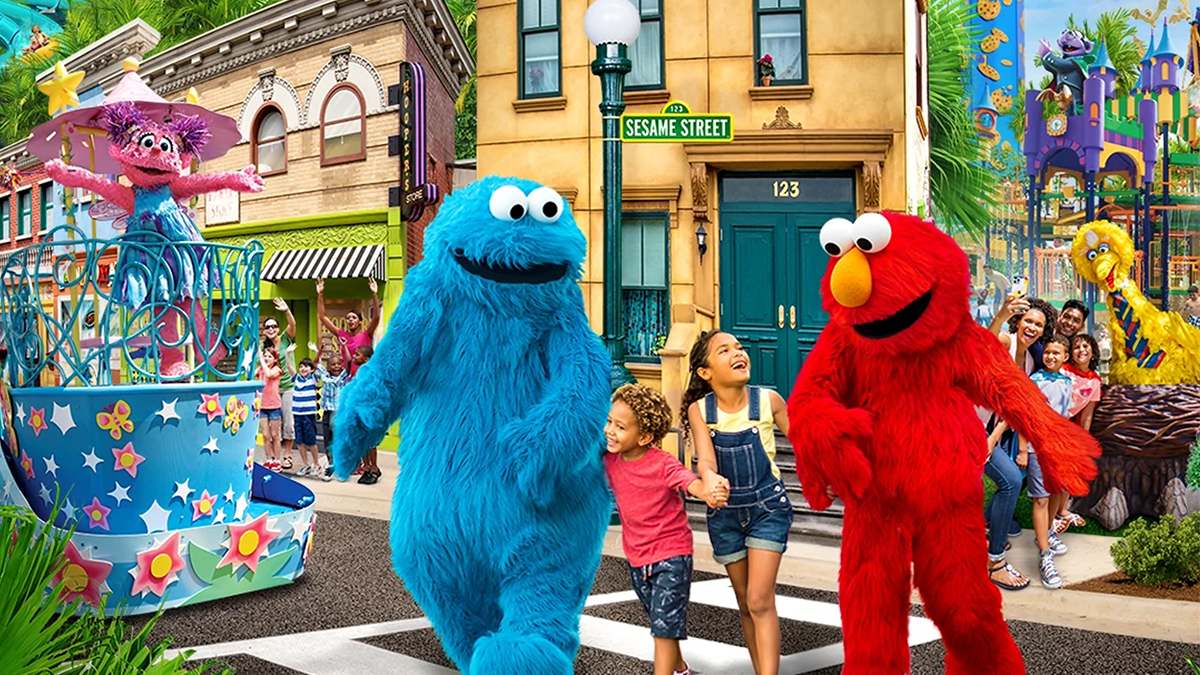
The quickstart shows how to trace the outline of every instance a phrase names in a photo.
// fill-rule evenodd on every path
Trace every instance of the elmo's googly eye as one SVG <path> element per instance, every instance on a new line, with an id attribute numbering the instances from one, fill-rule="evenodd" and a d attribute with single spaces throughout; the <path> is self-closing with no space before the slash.
<path id="1" fill-rule="evenodd" d="M 869 212 L 862 215 L 854 223 L 852 232 L 855 245 L 864 252 L 877 253 L 886 248 L 892 235 L 892 228 L 886 218 L 879 213 Z"/>
<path id="2" fill-rule="evenodd" d="M 840 257 L 849 251 L 854 245 L 854 224 L 843 218 L 834 218 L 827 221 L 822 227 L 819 234 L 819 240 L 823 249 L 831 256 Z"/>
<path id="3" fill-rule="evenodd" d="M 545 186 L 534 189 L 528 196 L 530 214 L 535 220 L 545 223 L 551 223 L 558 220 L 563 211 L 562 198 L 557 192 Z"/>
<path id="4" fill-rule="evenodd" d="M 153 148 L 155 144 L 155 138 L 153 134 L 145 134 L 139 138 L 138 142 L 140 146 L 144 148 L 149 149 Z"/>
<path id="5" fill-rule="evenodd" d="M 495 190 L 492 194 L 489 201 L 489 208 L 492 216 L 499 220 L 516 221 L 524 217 L 528 210 L 528 201 L 523 191 L 512 185 L 503 185 Z"/>
<path id="6" fill-rule="evenodd" d="M 1087 259 L 1090 261 L 1094 261 L 1098 256 L 1098 252 L 1095 250 L 1090 250 L 1087 254 Z"/>

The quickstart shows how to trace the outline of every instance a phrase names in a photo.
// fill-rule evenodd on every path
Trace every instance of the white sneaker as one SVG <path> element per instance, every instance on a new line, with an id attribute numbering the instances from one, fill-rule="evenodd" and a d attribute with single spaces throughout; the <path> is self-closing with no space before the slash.
<path id="1" fill-rule="evenodd" d="M 304 477 L 310 475 L 310 466 L 303 466 L 294 474 L 298 477 Z"/>
<path id="2" fill-rule="evenodd" d="M 1067 546 L 1062 540 L 1052 529 L 1048 534 L 1048 538 L 1049 550 L 1056 556 L 1065 554 L 1069 548 Z"/>

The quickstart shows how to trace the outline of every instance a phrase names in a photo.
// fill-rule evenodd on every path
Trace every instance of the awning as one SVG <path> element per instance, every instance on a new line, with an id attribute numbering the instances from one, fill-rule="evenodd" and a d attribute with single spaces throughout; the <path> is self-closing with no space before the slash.
<path id="1" fill-rule="evenodd" d="M 327 278 L 360 278 L 373 277 L 381 281 L 386 281 L 385 257 L 385 245 L 358 246 L 315 249 L 299 249 L 276 251 L 263 267 L 261 279 L 267 281 L 293 280 Z"/>

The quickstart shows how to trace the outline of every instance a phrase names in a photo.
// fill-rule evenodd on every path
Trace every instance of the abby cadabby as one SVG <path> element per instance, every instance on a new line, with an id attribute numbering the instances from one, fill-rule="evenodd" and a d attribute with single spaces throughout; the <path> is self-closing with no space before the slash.
<path id="1" fill-rule="evenodd" d="M 149 307 L 157 325 L 160 344 L 159 373 L 166 379 L 177 379 L 191 372 L 179 339 L 179 319 L 189 323 L 197 355 L 212 365 L 225 356 L 226 349 L 209 330 L 201 300 L 219 283 L 213 250 L 181 243 L 203 241 L 198 228 L 181 204 L 194 196 L 224 189 L 246 192 L 262 191 L 264 182 L 251 165 L 240 171 L 184 175 L 193 158 L 201 156 L 212 135 L 204 116 L 173 113 L 161 114 L 161 103 L 121 100 L 104 104 L 95 123 L 108 134 L 108 153 L 130 185 L 57 160 L 46 163 L 47 174 L 62 185 L 90 190 L 129 214 L 112 277 L 111 301 L 136 310 Z"/>

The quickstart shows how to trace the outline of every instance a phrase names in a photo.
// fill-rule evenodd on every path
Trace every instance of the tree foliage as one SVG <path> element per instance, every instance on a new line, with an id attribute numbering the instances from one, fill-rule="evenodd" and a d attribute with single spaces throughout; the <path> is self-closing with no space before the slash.
<path id="1" fill-rule="evenodd" d="M 476 157 L 477 106 L 476 97 L 476 88 L 477 80 L 476 73 L 472 72 L 460 90 L 456 100 L 456 157 L 460 159 Z M 476 57 L 476 29 L 477 7 L 476 0 L 448 0 L 447 5 L 466 44 L 474 61 Z"/>

